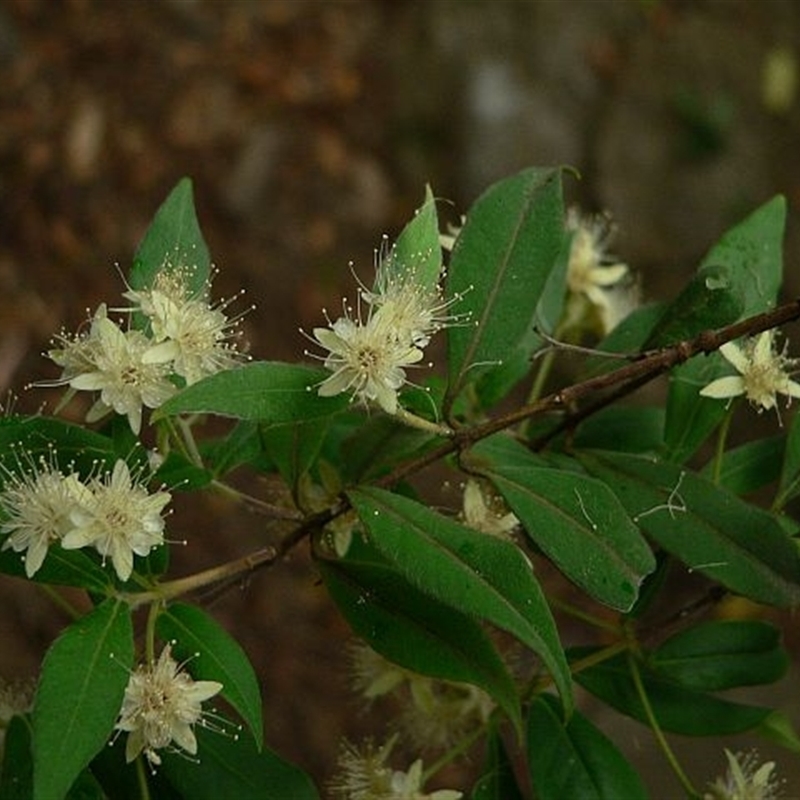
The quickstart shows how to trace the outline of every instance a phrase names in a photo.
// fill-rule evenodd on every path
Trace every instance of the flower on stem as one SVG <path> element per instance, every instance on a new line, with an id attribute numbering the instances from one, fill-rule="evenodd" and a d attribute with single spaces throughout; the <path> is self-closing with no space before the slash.
<path id="1" fill-rule="evenodd" d="M 587 318 L 594 316 L 599 319 L 602 336 L 608 333 L 638 304 L 638 291 L 635 284 L 625 286 L 621 283 L 629 274 L 629 267 L 623 263 L 611 263 L 605 248 L 609 237 L 608 221 L 601 217 L 594 218 L 582 216 L 576 209 L 570 209 L 567 218 L 567 229 L 573 233 L 568 260 L 566 281 L 569 292 L 566 311 L 566 326 L 571 327 L 581 327 L 588 324 Z"/>
<path id="2" fill-rule="evenodd" d="M 780 783 L 774 774 L 775 763 L 770 761 L 759 765 L 756 752 L 734 754 L 725 748 L 725 753 L 728 763 L 728 769 L 724 777 L 718 778 L 715 783 L 709 786 L 710 791 L 705 793 L 704 800 L 776 800 L 780 795 Z"/>
<path id="3" fill-rule="evenodd" d="M 794 366 L 798 362 L 785 356 L 788 341 L 781 352 L 776 351 L 774 345 L 774 330 L 767 330 L 755 337 L 746 340 L 741 346 L 733 342 L 728 342 L 720 347 L 720 351 L 727 361 L 735 367 L 739 375 L 722 377 L 711 382 L 700 391 L 701 396 L 722 399 L 744 395 L 753 407 L 757 408 L 759 412 L 775 408 L 777 404 L 777 395 L 782 394 L 790 398 L 800 398 L 800 384 L 790 379 L 786 369 Z"/>
<path id="4" fill-rule="evenodd" d="M 365 403 L 373 401 L 389 414 L 396 414 L 398 406 L 398 391 L 406 382 L 405 368 L 422 360 L 423 352 L 409 341 L 402 341 L 395 336 L 391 325 L 380 308 L 370 315 L 366 323 L 354 320 L 348 315 L 339 318 L 327 328 L 315 328 L 313 334 L 319 344 L 329 351 L 324 363 L 333 374 L 319 386 L 318 393 L 322 396 L 333 396 L 347 391 Z"/>
<path id="5" fill-rule="evenodd" d="M 133 570 L 133 555 L 146 556 L 154 548 L 164 543 L 164 522 L 162 511 L 172 497 L 162 489 L 150 495 L 138 478 L 133 478 L 126 463 L 119 458 L 111 473 L 93 477 L 80 501 L 69 513 L 70 529 L 62 536 L 61 545 L 68 550 L 93 545 L 104 559 L 109 557 L 120 580 L 127 581 Z"/>
<path id="6" fill-rule="evenodd" d="M 472 479 L 468 479 L 464 487 L 462 517 L 465 524 L 474 529 L 502 539 L 510 539 L 512 531 L 520 524 L 518 518 L 504 506 L 503 502 L 482 482 Z"/>
<path id="7" fill-rule="evenodd" d="M 127 762 L 133 761 L 142 752 L 152 765 L 159 765 L 162 759 L 156 751 L 172 747 L 172 742 L 190 755 L 197 754 L 197 742 L 193 729 L 194 724 L 205 724 L 202 703 L 220 692 L 224 685 L 215 681 L 195 681 L 171 656 L 171 644 L 164 647 L 157 662 L 139 666 L 130 676 L 115 729 L 128 733 L 125 756 Z"/>
<path id="8" fill-rule="evenodd" d="M 62 334 L 58 339 L 63 346 L 49 350 L 48 356 L 64 369 L 62 375 L 53 385 L 67 384 L 74 389 L 100 392 L 100 397 L 87 414 L 87 422 L 97 421 L 111 411 L 127 416 L 132 430 L 137 436 L 141 429 L 142 407 L 157 408 L 177 390 L 168 378 L 169 368 L 163 364 L 146 362 L 145 355 L 153 344 L 140 330 L 124 330 L 107 317 L 106 307 L 102 304 L 94 315 L 89 333 L 70 338 Z"/>
<path id="9" fill-rule="evenodd" d="M 360 748 L 345 740 L 342 745 L 338 765 L 340 770 L 328 786 L 334 797 L 340 800 L 459 800 L 463 795 L 459 791 L 444 789 L 425 794 L 422 789 L 423 764 L 421 760 L 415 761 L 407 771 L 395 771 L 386 763 L 397 737 L 378 748 L 369 740 Z"/>
<path id="10" fill-rule="evenodd" d="M 65 475 L 53 465 L 42 459 L 38 468 L 33 464 L 21 474 L 12 473 L 3 465 L 2 469 L 4 485 L 0 495 L 0 502 L 5 518 L 0 525 L 0 532 L 8 535 L 2 546 L 3 550 L 12 549 L 16 552 L 25 552 L 23 558 L 27 577 L 32 578 L 42 565 L 50 546 L 59 541 L 72 527 L 70 516 L 77 503 L 86 497 L 87 491 L 75 474 Z"/>
<path id="11" fill-rule="evenodd" d="M 208 376 L 234 367 L 249 357 L 237 350 L 233 340 L 237 337 L 240 318 L 228 319 L 224 311 L 230 300 L 214 305 L 209 304 L 202 293 L 192 294 L 189 288 L 190 275 L 186 269 L 177 267 L 160 271 L 155 278 L 151 288 L 143 290 L 130 290 L 122 295 L 136 304 L 131 310 L 140 312 L 150 320 L 153 344 L 143 356 L 143 362 L 151 364 L 169 364 L 172 370 L 190 385 Z"/>

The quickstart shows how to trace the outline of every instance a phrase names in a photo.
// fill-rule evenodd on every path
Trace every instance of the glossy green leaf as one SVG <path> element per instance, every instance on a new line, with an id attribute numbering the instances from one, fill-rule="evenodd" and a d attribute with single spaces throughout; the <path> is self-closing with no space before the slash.
<path id="1" fill-rule="evenodd" d="M 201 447 L 201 452 L 204 462 L 208 464 L 217 478 L 222 477 L 237 467 L 258 460 L 263 454 L 259 425 L 257 421 L 251 420 L 245 420 L 237 423 L 227 436 L 219 440 L 208 443 Z"/>
<path id="2" fill-rule="evenodd" d="M 97 752 L 106 745 L 120 710 L 133 658 L 133 632 L 129 606 L 110 598 L 72 625 L 53 643 L 44 659 L 33 709 L 34 800 L 60 800 L 65 797 L 71 785 Z"/>
<path id="3" fill-rule="evenodd" d="M 612 491 L 599 480 L 574 472 L 552 468 L 511 437 L 498 435 L 477 444 L 470 453 L 470 465 L 491 480 L 521 522 L 527 534 L 567 577 L 600 602 L 623 611 L 629 610 L 637 598 L 638 588 L 645 576 L 655 568 L 655 561 L 651 550 Z"/>
<path id="4" fill-rule="evenodd" d="M 192 293 L 205 297 L 210 270 L 210 256 L 207 246 L 200 230 L 194 205 L 191 179 L 182 178 L 157 211 L 136 252 L 128 282 L 133 289 L 145 289 L 151 286 L 156 275 L 163 269 L 181 268 L 187 270 L 190 277 L 188 287 Z"/>
<path id="5" fill-rule="evenodd" d="M 792 419 L 786 439 L 786 445 L 781 470 L 778 494 L 775 503 L 776 509 L 783 509 L 786 503 L 800 492 L 800 414 L 795 413 Z"/>
<path id="6" fill-rule="evenodd" d="M 214 374 L 184 389 L 161 406 L 153 415 L 154 420 L 178 414 L 193 413 L 206 413 L 246 420 L 255 420 L 268 424 L 282 424 L 321 418 L 342 411 L 348 406 L 350 399 L 346 393 L 332 398 L 319 397 L 315 389 L 330 373 L 309 367 L 278 362 L 254 362 L 232 370 Z"/>
<path id="7" fill-rule="evenodd" d="M 640 664 L 639 669 L 647 697 L 659 724 L 665 731 L 692 736 L 716 736 L 736 734 L 753 729 L 764 721 L 771 712 L 769 708 L 743 704 L 723 699 L 713 695 L 687 688 L 675 681 Z M 648 725 L 647 717 L 631 675 L 627 657 L 623 654 L 576 673 L 575 680 L 585 689 L 622 713 Z M 569 654 L 582 657 L 588 655 L 591 649 L 580 649 Z"/>
<path id="8" fill-rule="evenodd" d="M 717 484 L 738 495 L 745 495 L 777 481 L 780 475 L 786 444 L 786 435 L 781 434 L 774 436 L 755 440 L 725 452 L 719 471 Z M 706 465 L 702 471 L 703 476 L 713 480 L 717 462 L 712 458 Z"/>
<path id="9" fill-rule="evenodd" d="M 170 605 L 157 619 L 157 630 L 162 639 L 175 642 L 173 652 L 177 660 L 186 661 L 187 669 L 195 679 L 217 681 L 223 684 L 222 695 L 247 723 L 259 749 L 263 742 L 262 704 L 258 680 L 247 656 L 239 644 L 212 618 L 196 606 L 178 603 Z"/>
<path id="10" fill-rule="evenodd" d="M 800 555 L 795 543 L 784 532 L 774 516 L 750 504 L 694 473 L 675 465 L 629 454 L 584 451 L 577 457 L 588 471 L 605 482 L 617 495 L 625 508 L 642 530 L 685 564 L 692 571 L 700 572 L 731 590 L 759 602 L 790 608 L 800 603 Z"/>
<path id="11" fill-rule="evenodd" d="M 688 688 L 703 691 L 716 691 L 742 686 L 772 683 L 785 675 L 790 659 L 780 643 L 780 631 L 772 625 L 756 620 L 703 621 L 671 637 L 652 653 L 648 663 L 654 670 Z"/>
<path id="12" fill-rule="evenodd" d="M 369 535 L 372 543 L 395 569 L 423 592 L 466 614 L 486 621 L 512 634 L 538 654 L 552 674 L 567 709 L 572 707 L 571 681 L 553 618 L 528 560 L 516 546 L 467 528 L 412 500 L 375 488 L 361 487 L 347 493 Z"/>
<path id="13" fill-rule="evenodd" d="M 449 371 L 448 408 L 466 384 L 478 378 L 483 366 L 502 364 L 533 324 L 536 308 L 548 277 L 561 251 L 565 234 L 560 170 L 532 168 L 497 183 L 478 199 L 468 214 L 463 228 L 455 244 L 449 267 L 447 290 L 450 297 L 464 296 L 453 309 L 459 313 L 471 313 L 470 323 L 448 329 L 448 355 Z"/>
<path id="14" fill-rule="evenodd" d="M 195 730 L 198 742 L 198 760 L 194 761 L 167 751 L 164 755 L 162 769 L 168 780 L 184 797 L 193 800 L 219 800 L 223 798 L 237 800 L 319 800 L 319 795 L 310 778 L 303 772 L 268 749 L 258 750 L 253 740 L 246 733 L 237 739 L 198 727 Z"/>
<path id="15" fill-rule="evenodd" d="M 497 730 L 493 728 L 487 740 L 486 747 L 486 757 L 481 776 L 474 786 L 469 800 L 524 800 L 516 779 L 513 766 L 509 759 L 508 755 Z"/>
<path id="16" fill-rule="evenodd" d="M 531 706 L 527 726 L 528 757 L 532 781 L 538 800 L 631 800 L 646 800 L 647 795 L 640 777 L 611 741 L 581 713 L 576 710 L 566 723 L 556 698 L 541 694 Z"/>
<path id="17" fill-rule="evenodd" d="M 394 663 L 418 673 L 449 681 L 472 684 L 486 690 L 521 730 L 521 717 L 517 693 L 513 682 L 490 640 L 478 623 L 471 618 L 423 593 L 390 564 L 380 559 L 370 545 L 354 541 L 346 558 L 339 560 L 318 559 L 318 567 L 332 598 L 355 632 L 376 651 Z"/>
<path id="18" fill-rule="evenodd" d="M 666 311 L 647 346 L 663 346 L 766 310 L 775 304 L 783 273 L 782 251 L 786 206 L 783 197 L 775 197 L 726 233 L 707 255 L 690 285 Z M 721 421 L 725 413 L 725 402 L 700 396 L 699 391 L 713 380 L 731 371 L 730 366 L 719 354 L 708 357 L 697 357 L 672 371 L 667 406 L 665 440 L 671 460 L 682 463 L 695 453 Z"/>
<path id="19" fill-rule="evenodd" d="M 439 227 L 436 203 L 429 186 L 426 187 L 425 200 L 409 223 L 403 229 L 381 265 L 387 276 L 394 278 L 401 278 L 407 273 L 413 273 L 415 284 L 431 289 L 437 285 L 442 271 L 442 252 L 439 240 Z"/>

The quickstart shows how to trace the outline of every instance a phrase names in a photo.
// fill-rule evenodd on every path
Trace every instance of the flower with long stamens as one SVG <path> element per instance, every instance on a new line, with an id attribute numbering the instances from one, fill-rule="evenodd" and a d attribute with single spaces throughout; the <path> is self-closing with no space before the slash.
<path id="1" fill-rule="evenodd" d="M 140 312 L 149 319 L 154 344 L 142 355 L 144 363 L 170 365 L 172 370 L 190 385 L 208 376 L 234 367 L 249 357 L 237 349 L 234 341 L 238 334 L 239 318 L 229 319 L 224 312 L 228 300 L 212 306 L 205 298 L 205 292 L 192 293 L 189 287 L 190 272 L 182 268 L 163 269 L 155 278 L 151 288 L 144 290 L 130 290 L 123 295 L 136 304 L 131 310 Z"/>
<path id="2" fill-rule="evenodd" d="M 786 369 L 795 366 L 797 360 L 786 357 L 787 342 L 781 352 L 776 351 L 774 340 L 774 329 L 763 332 L 756 337 L 748 339 L 741 345 L 731 342 L 721 345 L 720 351 L 726 360 L 735 367 L 739 374 L 716 379 L 703 388 L 699 393 L 705 397 L 724 399 L 744 395 L 753 407 L 761 411 L 777 407 L 777 395 L 782 394 L 789 398 L 800 398 L 800 384 L 791 379 Z"/>
<path id="3" fill-rule="evenodd" d="M 0 496 L 0 508 L 5 517 L 0 524 L 0 532 L 8 535 L 2 546 L 3 550 L 12 549 L 16 552 L 24 552 L 25 573 L 30 579 L 41 568 L 50 546 L 60 541 L 72 527 L 70 516 L 77 504 L 86 498 L 87 491 L 75 474 L 64 475 L 59 469 L 43 460 L 37 468 L 26 470 L 21 474 L 13 473 L 3 466 L 2 475 L 4 484 Z"/>
<path id="4" fill-rule="evenodd" d="M 164 525 L 163 510 L 172 497 L 162 489 L 152 494 L 131 474 L 126 462 L 120 459 L 115 464 L 112 472 L 92 478 L 87 487 L 89 491 L 82 495 L 81 500 L 69 513 L 70 529 L 62 536 L 61 545 L 69 550 L 92 545 L 104 559 L 109 558 L 120 580 L 127 581 L 133 570 L 133 555 L 147 556 L 154 547 L 164 544 Z"/>
<path id="5" fill-rule="evenodd" d="M 423 764 L 421 760 L 415 761 L 407 771 L 395 771 L 386 763 L 395 742 L 394 738 L 378 749 L 370 740 L 359 748 L 348 742 L 343 742 L 338 763 L 339 771 L 329 785 L 332 795 L 339 800 L 458 800 L 463 796 L 461 792 L 447 789 L 438 790 L 431 793 L 424 793 L 422 789 Z"/>
<path id="6" fill-rule="evenodd" d="M 203 723 L 204 714 L 202 703 L 219 693 L 224 685 L 215 681 L 195 681 L 171 656 L 171 644 L 164 647 L 156 663 L 139 666 L 130 676 L 115 729 L 128 733 L 125 756 L 127 762 L 131 762 L 142 752 L 152 765 L 161 764 L 161 758 L 157 751 L 173 747 L 172 743 L 190 755 L 197 754 L 197 742 L 193 729 L 194 725 Z"/>
<path id="7" fill-rule="evenodd" d="M 735 754 L 725 748 L 725 753 L 728 763 L 728 769 L 725 776 L 718 778 L 716 782 L 709 787 L 710 791 L 704 793 L 704 800 L 776 800 L 780 795 L 780 783 L 774 775 L 775 763 L 770 761 L 759 765 L 757 754 L 753 752 L 746 754 L 739 753 Z"/>
<path id="8" fill-rule="evenodd" d="M 406 382 L 405 368 L 422 360 L 423 352 L 411 342 L 398 340 L 393 331 L 392 322 L 382 308 L 378 308 L 363 324 L 354 320 L 348 315 L 339 318 L 327 328 L 315 328 L 312 335 L 330 353 L 325 359 L 325 366 L 334 373 L 319 386 L 318 393 L 322 396 L 334 396 L 346 391 L 364 402 L 375 402 L 389 414 L 396 414 L 398 406 L 398 391 Z"/>

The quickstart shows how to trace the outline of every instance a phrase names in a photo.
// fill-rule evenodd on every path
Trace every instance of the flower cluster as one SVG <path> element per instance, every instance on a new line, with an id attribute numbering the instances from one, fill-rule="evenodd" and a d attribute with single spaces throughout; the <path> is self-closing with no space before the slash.
<path id="1" fill-rule="evenodd" d="M 75 472 L 65 473 L 43 459 L 37 468 L 15 473 L 3 467 L 4 486 L 0 494 L 0 505 L 5 517 L 0 524 L 0 533 L 8 535 L 1 548 L 24 553 L 25 573 L 30 578 L 40 569 L 51 545 L 59 543 L 65 550 L 93 546 L 106 562 L 109 557 L 120 580 L 126 581 L 133 571 L 133 555 L 146 556 L 153 548 L 163 544 L 164 519 L 161 513 L 171 498 L 169 493 L 161 490 L 150 495 L 140 481 L 141 475 L 134 477 L 123 460 L 117 460 L 111 472 L 96 474 L 83 483 Z"/>
<path id="2" fill-rule="evenodd" d="M 729 341 L 720 347 L 720 351 L 727 361 L 735 367 L 740 375 L 723 377 L 713 381 L 702 389 L 700 394 L 706 397 L 724 399 L 744 395 L 753 407 L 757 408 L 759 412 L 777 407 L 777 394 L 782 394 L 790 398 L 800 398 L 800 384 L 790 379 L 787 369 L 796 365 L 797 361 L 786 356 L 787 342 L 781 352 L 776 351 L 774 343 L 775 330 L 767 330 L 755 337 L 746 340 L 741 346 Z"/>
<path id="3" fill-rule="evenodd" d="M 728 769 L 725 776 L 719 778 L 709 787 L 710 791 L 704 794 L 704 800 L 776 800 L 780 795 L 780 784 L 774 773 L 775 763 L 770 761 L 758 766 L 758 756 L 753 752 L 745 754 L 734 754 L 725 748 L 725 753 L 728 763 Z"/>
<path id="4" fill-rule="evenodd" d="M 313 329 L 314 340 L 330 353 L 324 359 L 324 364 L 333 374 L 320 384 L 318 391 L 321 396 L 332 396 L 347 392 L 365 404 L 376 403 L 389 414 L 396 414 L 398 409 L 398 392 L 406 382 L 406 369 L 423 361 L 423 351 L 435 333 L 461 320 L 461 316 L 448 314 L 449 307 L 460 300 L 460 296 L 445 300 L 439 285 L 427 286 L 420 281 L 414 268 L 400 268 L 390 253 L 378 263 L 374 288 L 370 291 L 361 286 L 357 313 L 345 304 L 343 315 L 332 322 L 328 317 L 328 327 Z M 366 315 L 362 315 L 362 301 L 367 307 Z"/>
<path id="5" fill-rule="evenodd" d="M 206 299 L 206 291 L 194 292 L 191 288 L 191 270 L 166 264 L 148 289 L 126 291 L 124 297 L 133 302 L 133 306 L 124 310 L 147 321 L 143 326 L 125 327 L 109 318 L 106 305 L 102 303 L 93 316 L 88 329 L 78 334 L 60 334 L 54 338 L 55 346 L 46 355 L 63 369 L 61 376 L 49 385 L 67 385 L 73 390 L 98 392 L 99 397 L 87 414 L 87 422 L 96 421 L 112 411 L 127 416 L 131 429 L 138 435 L 141 429 L 143 407 L 157 408 L 177 391 L 178 385 L 190 385 L 209 375 L 231 368 L 247 357 L 236 349 L 234 339 L 237 334 L 238 319 L 229 320 L 224 313 L 227 301 L 212 307 Z"/>
<path id="6" fill-rule="evenodd" d="M 438 790 L 431 793 L 423 793 L 422 786 L 423 764 L 421 760 L 415 761 L 407 771 L 395 771 L 386 763 L 395 742 L 394 738 L 382 746 L 376 748 L 372 742 L 366 742 L 360 749 L 347 741 L 342 744 L 339 760 L 339 772 L 329 785 L 330 793 L 341 800 L 458 800 L 463 796 L 461 792 L 447 789 Z"/>
<path id="7" fill-rule="evenodd" d="M 166 644 L 157 662 L 139 666 L 130 676 L 115 730 L 127 732 L 126 761 L 131 762 L 142 752 L 152 765 L 159 765 L 162 759 L 156 751 L 171 747 L 173 742 L 190 755 L 197 754 L 197 742 L 193 729 L 194 724 L 208 724 L 201 704 L 220 692 L 224 685 L 215 681 L 195 681 L 171 656 L 171 644 Z"/>

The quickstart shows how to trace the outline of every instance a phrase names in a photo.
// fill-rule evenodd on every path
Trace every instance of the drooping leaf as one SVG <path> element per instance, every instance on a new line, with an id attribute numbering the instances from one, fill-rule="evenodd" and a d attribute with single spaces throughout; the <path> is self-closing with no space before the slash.
<path id="1" fill-rule="evenodd" d="M 136 252 L 128 281 L 132 289 L 146 289 L 150 287 L 159 271 L 179 267 L 187 271 L 189 278 L 187 287 L 192 294 L 205 295 L 210 269 L 210 256 L 207 246 L 200 230 L 194 205 L 191 179 L 182 178 L 157 211 Z"/>
<path id="2" fill-rule="evenodd" d="M 166 641 L 174 641 L 173 652 L 176 659 L 187 662 L 187 670 L 198 680 L 213 680 L 223 684 L 222 695 L 247 723 L 258 747 L 262 746 L 263 738 L 262 703 L 258 681 L 250 662 L 240 645 L 212 618 L 196 606 L 178 603 L 170 605 L 158 618 L 157 627 L 160 636 Z"/>
<path id="3" fill-rule="evenodd" d="M 453 311 L 471 314 L 470 323 L 448 329 L 449 384 L 447 406 L 449 407 L 467 383 L 478 378 L 482 367 L 503 363 L 532 325 L 536 309 L 547 279 L 561 250 L 565 234 L 560 170 L 532 168 L 497 183 L 479 198 L 468 213 L 464 226 L 455 244 L 450 263 L 447 290 L 450 297 L 462 297 Z"/>
<path id="4" fill-rule="evenodd" d="M 415 283 L 430 290 L 438 283 L 442 269 L 442 252 L 439 240 L 439 226 L 435 200 L 429 185 L 427 186 L 423 205 L 416 211 L 414 216 L 401 232 L 381 266 L 390 277 L 401 278 L 407 273 L 413 273 Z"/>
<path id="5" fill-rule="evenodd" d="M 577 457 L 588 471 L 602 480 L 614 491 L 632 518 L 642 530 L 679 559 L 692 571 L 700 572 L 731 590 L 759 602 L 784 607 L 796 606 L 800 601 L 800 556 L 794 542 L 787 536 L 774 516 L 746 502 L 698 475 L 673 464 L 628 454 L 584 450 Z"/>
<path id="6" fill-rule="evenodd" d="M 120 710 L 133 658 L 133 631 L 129 605 L 109 598 L 84 617 L 74 623 L 53 643 L 44 659 L 33 709 L 34 800 L 62 800 L 75 780 L 99 750 L 106 745 Z"/>
<path id="7" fill-rule="evenodd" d="M 412 500 L 377 488 L 361 487 L 347 493 L 369 535 L 372 543 L 392 566 L 421 591 L 466 614 L 486 621 L 512 634 L 538 654 L 550 671 L 568 710 L 572 707 L 571 681 L 553 619 L 529 561 L 515 545 L 469 529 Z"/>
<path id="8" fill-rule="evenodd" d="M 502 741 L 496 729 L 492 728 L 486 744 L 486 756 L 482 774 L 473 788 L 470 800 L 524 800 L 514 774 L 514 770 Z"/>
<path id="9" fill-rule="evenodd" d="M 331 397 L 319 397 L 314 389 L 330 373 L 304 366 L 277 362 L 254 362 L 232 370 L 212 375 L 186 388 L 171 398 L 154 413 L 153 420 L 184 413 L 206 413 L 246 420 L 255 420 L 267 424 L 283 424 L 315 419 L 332 415 L 345 409 L 351 400 L 347 394 Z"/>
<path id="10" fill-rule="evenodd" d="M 539 800 L 562 800 L 569 798 L 588 800 L 646 800 L 647 794 L 638 774 L 610 740 L 578 710 L 565 722 L 559 705 L 555 698 L 541 694 L 531 706 L 527 726 L 528 757 L 533 785 Z"/>
<path id="11" fill-rule="evenodd" d="M 782 248 L 786 209 L 785 199 L 779 196 L 762 206 L 724 235 L 705 257 L 689 287 L 668 307 L 647 346 L 664 346 L 693 336 L 707 329 L 717 328 L 768 309 L 776 302 L 783 271 Z M 665 428 L 665 440 L 670 458 L 677 463 L 683 463 L 700 447 L 721 421 L 725 412 L 725 403 L 698 395 L 704 386 L 729 371 L 730 367 L 722 357 L 716 354 L 710 357 L 695 358 L 671 372 Z"/>
<path id="12" fill-rule="evenodd" d="M 203 729 L 198 726 L 196 730 L 199 757 L 196 761 L 165 751 L 162 769 L 170 783 L 180 792 L 182 797 L 194 800 L 219 800 L 224 797 L 242 800 L 319 800 L 319 795 L 310 778 L 303 772 L 268 749 L 259 751 L 250 736 L 243 734 L 237 739 Z"/>
<path id="13" fill-rule="evenodd" d="M 742 704 L 685 687 L 678 682 L 648 668 L 646 664 L 639 664 L 639 672 L 649 702 L 659 724 L 665 731 L 692 736 L 718 736 L 739 733 L 753 729 L 764 721 L 771 712 L 769 708 Z M 648 725 L 648 718 L 635 686 L 626 656 L 622 654 L 576 673 L 575 679 L 583 688 L 624 714 Z M 570 652 L 570 656 L 583 657 L 594 651 L 590 648 L 580 648 Z"/>
<path id="14" fill-rule="evenodd" d="M 772 625 L 757 620 L 727 620 L 702 622 L 671 637 L 654 651 L 649 660 L 650 666 L 657 672 L 675 680 L 683 686 L 701 691 L 716 691 L 742 686 L 772 683 L 785 675 L 790 659 L 780 643 L 780 631 Z"/>
<path id="15" fill-rule="evenodd" d="M 499 705 L 521 731 L 521 717 L 517 692 L 503 663 L 481 626 L 470 617 L 422 592 L 395 568 L 378 556 L 372 545 L 354 539 L 346 558 L 339 560 L 318 559 L 318 566 L 332 598 L 355 632 L 376 651 L 394 663 L 418 673 L 453 682 L 469 683 L 484 689 Z"/>
<path id="16" fill-rule="evenodd" d="M 600 481 L 576 472 L 552 468 L 513 439 L 504 435 L 497 435 L 477 444 L 470 453 L 470 465 L 490 479 L 519 519 L 529 537 L 574 582 L 599 601 L 623 611 L 630 609 L 637 598 L 639 584 L 655 568 L 655 561 L 651 550 L 612 491 Z"/>

